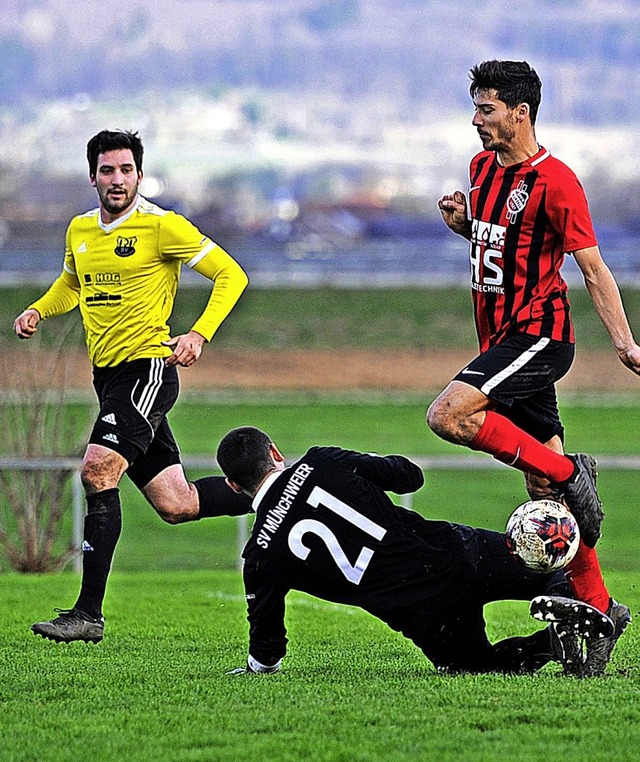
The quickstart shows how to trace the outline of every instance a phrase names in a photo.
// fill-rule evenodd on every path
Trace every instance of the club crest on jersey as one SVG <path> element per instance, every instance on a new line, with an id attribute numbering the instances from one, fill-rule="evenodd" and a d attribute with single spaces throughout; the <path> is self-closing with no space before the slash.
<path id="1" fill-rule="evenodd" d="M 114 250 L 115 254 L 120 257 L 129 257 L 135 253 L 135 245 L 137 241 L 137 237 L 126 238 L 124 237 L 117 237 L 117 244 Z"/>
<path id="2" fill-rule="evenodd" d="M 523 180 L 521 180 L 516 188 L 511 191 L 506 203 L 507 211 L 506 215 L 507 219 L 510 223 L 514 222 L 518 214 L 523 211 L 529 199 L 529 195 L 527 191 L 527 186 Z"/>

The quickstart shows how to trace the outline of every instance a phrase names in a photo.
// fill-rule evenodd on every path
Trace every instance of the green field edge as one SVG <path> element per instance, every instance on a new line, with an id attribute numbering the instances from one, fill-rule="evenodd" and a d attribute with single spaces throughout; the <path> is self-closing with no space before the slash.
<path id="1" fill-rule="evenodd" d="M 408 391 L 365 389 L 346 389 L 338 391 L 306 390 L 276 390 L 242 389 L 233 390 L 212 388 L 194 390 L 182 389 L 178 405 L 249 403 L 253 405 L 302 406 L 315 403 L 373 406 L 381 404 L 400 406 L 410 404 L 428 403 L 442 390 L 438 389 L 426 389 L 422 391 Z M 640 402 L 640 384 L 637 392 L 631 390 L 609 391 L 594 390 L 568 391 L 559 393 L 559 403 L 561 407 L 592 407 L 596 408 L 637 407 Z M 65 404 L 91 404 L 96 402 L 95 394 L 91 389 L 81 390 L 64 390 Z M 20 402 L 23 396 L 20 392 L 4 390 L 0 399 L 0 406 Z M 43 399 L 60 403 L 60 394 L 52 390 L 50 395 L 44 395 Z"/>

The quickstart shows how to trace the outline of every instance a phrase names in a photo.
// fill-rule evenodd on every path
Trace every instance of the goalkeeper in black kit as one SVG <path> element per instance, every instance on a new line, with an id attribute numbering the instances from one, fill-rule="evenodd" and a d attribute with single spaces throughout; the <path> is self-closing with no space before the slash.
<path id="1" fill-rule="evenodd" d="M 592 644 L 614 635 L 612 620 L 589 605 L 572 599 L 563 572 L 542 575 L 527 570 L 509 553 L 502 533 L 429 519 L 394 504 L 385 492 L 404 494 L 418 491 L 425 481 L 421 469 L 404 456 L 365 454 L 333 447 L 313 447 L 299 460 L 288 468 L 277 446 L 259 429 L 247 426 L 231 430 L 218 446 L 217 459 L 232 489 L 250 495 L 256 516 L 252 532 L 244 550 L 244 579 L 250 629 L 248 665 L 232 672 L 277 673 L 286 654 L 285 599 L 289 590 L 299 590 L 325 600 L 356 606 L 368 611 L 414 642 L 440 672 L 471 672 L 532 673 L 551 661 L 562 663 L 565 674 L 582 677 L 598 674 L 588 658 Z M 530 600 L 533 617 L 550 623 L 546 628 L 527 636 L 509 638 L 492 644 L 487 637 L 483 612 L 484 604 L 501 599 Z"/>

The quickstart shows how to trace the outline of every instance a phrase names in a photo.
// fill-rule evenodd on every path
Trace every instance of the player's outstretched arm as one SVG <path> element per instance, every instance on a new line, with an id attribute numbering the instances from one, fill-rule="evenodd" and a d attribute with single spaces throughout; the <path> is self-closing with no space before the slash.
<path id="1" fill-rule="evenodd" d="M 466 195 L 461 191 L 457 190 L 452 194 L 447 194 L 440 198 L 438 202 L 438 206 L 445 224 L 454 232 L 469 240 L 471 237 L 471 221 L 468 219 Z"/>
<path id="2" fill-rule="evenodd" d="M 67 313 L 78 306 L 80 295 L 80 286 L 76 276 L 65 265 L 65 269 L 45 293 L 18 316 L 14 322 L 14 330 L 20 339 L 28 339 L 36 333 L 38 324 L 42 320 Z"/>
<path id="3" fill-rule="evenodd" d="M 17 336 L 21 339 L 29 339 L 36 333 L 38 324 L 41 320 L 41 315 L 36 309 L 30 308 L 20 314 L 14 321 L 14 330 Z"/>
<path id="4" fill-rule="evenodd" d="M 603 259 L 597 246 L 575 251 L 574 257 L 583 274 L 586 287 L 593 301 L 597 314 L 608 332 L 619 358 L 623 364 L 640 376 L 640 347 L 634 339 L 623 304 L 618 286 L 613 275 Z"/>
<path id="5" fill-rule="evenodd" d="M 343 467 L 366 479 L 386 491 L 401 495 L 416 492 L 424 485 L 424 475 L 421 468 L 404 456 L 400 455 L 389 455 L 383 456 L 373 453 L 361 453 L 336 447 L 316 447 L 311 449 L 321 452 Z"/>

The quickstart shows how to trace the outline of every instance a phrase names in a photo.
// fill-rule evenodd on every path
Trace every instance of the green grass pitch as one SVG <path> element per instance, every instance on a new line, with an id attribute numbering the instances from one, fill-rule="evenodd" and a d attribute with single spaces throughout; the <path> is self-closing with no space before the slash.
<path id="1" fill-rule="evenodd" d="M 292 594 L 288 606 L 289 653 L 283 673 L 272 676 L 227 676 L 224 672 L 245 662 L 247 623 L 237 560 L 237 521 L 222 519 L 175 527 L 165 526 L 133 488 L 123 483 L 124 527 L 105 604 L 107 635 L 99 646 L 57 645 L 31 636 L 29 624 L 73 603 L 80 581 L 71 571 L 45 577 L 0 573 L 0 762 L 23 762 L 93 758 L 132 762 L 263 762 L 467 761 L 638 760 L 640 745 L 640 624 L 633 624 L 618 645 L 606 678 L 589 681 L 565 680 L 552 665 L 533 677 L 467 676 L 438 676 L 413 645 L 365 613 Z M 250 289 L 216 336 L 216 346 L 249 351 L 253 348 L 452 347 L 475 351 L 471 312 L 467 289 L 323 290 Z M 212 454 L 220 437 L 232 426 L 251 424 L 266 428 L 286 454 L 294 455 L 317 443 L 412 455 L 463 454 L 427 432 L 423 419 L 428 397 L 273 395 L 257 398 L 223 396 L 216 405 L 182 398 L 171 417 L 183 453 Z M 427 473 L 426 486 L 415 496 L 414 507 L 425 515 L 502 529 L 511 510 L 526 498 L 520 474 L 504 468 L 490 471 L 435 471 Z M 613 594 L 630 606 L 634 616 L 640 611 L 640 533 L 638 529 L 637 472 L 601 470 L 600 486 L 607 518 L 599 547 L 605 576 Z M 564 399 L 563 418 L 567 428 L 567 449 L 606 454 L 636 455 L 640 417 L 637 394 L 622 404 L 615 398 Z M 571 291 L 579 347 L 605 348 L 611 345 L 583 288 Z M 487 607 L 489 634 L 495 639 L 536 629 L 522 602 L 505 602 Z M 0 340 L 13 350 L 12 319 L 43 290 L 34 286 L 1 290 Z M 208 296 L 203 289 L 180 289 L 172 328 L 182 332 Z M 640 290 L 625 289 L 623 294 L 632 325 L 638 326 Z M 54 343 L 57 333 L 53 323 L 41 336 L 42 346 Z M 79 331 L 70 338 L 81 346 Z"/>
<path id="2" fill-rule="evenodd" d="M 79 579 L 70 572 L 44 576 L 0 574 L 0 756 L 1 762 L 73 759 L 79 756 L 134 761 L 334 760 L 348 762 L 375 760 L 538 760 L 558 757 L 571 760 L 637 759 L 640 746 L 640 638 L 633 624 L 619 644 L 605 679 L 582 681 L 564 678 L 553 665 L 533 677 L 439 676 L 413 645 L 364 612 L 292 593 L 286 618 L 291 644 L 283 673 L 272 676 L 228 676 L 225 672 L 245 662 L 247 630 L 241 581 L 236 564 L 236 521 L 224 518 L 175 527 L 164 525 L 132 488 L 123 485 L 124 527 L 105 604 L 106 638 L 99 646 L 53 644 L 30 635 L 30 623 L 53 614 L 52 607 L 72 605 Z M 368 400 L 276 395 L 265 399 L 226 399 L 218 404 L 181 400 L 171 419 L 184 453 L 212 454 L 220 437 L 234 425 L 253 424 L 267 429 L 285 453 L 297 454 L 316 443 L 418 455 L 464 453 L 429 434 L 423 421 L 427 400 L 393 398 Z M 488 471 L 436 471 L 427 473 L 427 485 L 415 496 L 414 507 L 426 515 L 502 529 L 511 509 L 526 498 L 520 475 L 506 467 Z M 637 614 L 640 608 L 640 535 L 637 531 L 637 472 L 601 470 L 600 485 L 607 517 L 600 547 L 604 571 L 611 590 Z M 607 454 L 634 454 L 640 413 L 634 404 L 602 408 L 586 400 L 564 405 L 568 449 Z M 491 638 L 529 632 L 537 628 L 521 602 L 504 602 L 486 609 Z"/>

